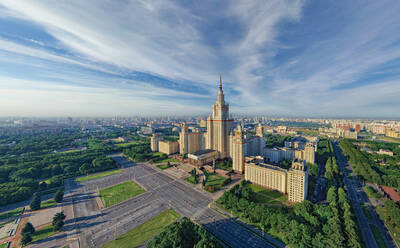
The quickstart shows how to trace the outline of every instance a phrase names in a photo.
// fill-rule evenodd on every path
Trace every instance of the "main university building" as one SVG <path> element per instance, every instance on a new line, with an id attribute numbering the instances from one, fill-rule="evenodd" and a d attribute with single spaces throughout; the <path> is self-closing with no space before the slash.
<path id="1" fill-rule="evenodd" d="M 246 134 L 240 124 L 234 127 L 234 120 L 229 117 L 229 104 L 225 102 L 222 86 L 222 79 L 220 79 L 219 89 L 216 102 L 212 107 L 212 113 L 207 119 L 207 132 L 189 132 L 187 125 L 183 124 L 181 128 L 179 142 L 179 153 L 188 155 L 189 163 L 199 166 L 206 164 L 211 163 L 217 159 L 228 159 L 232 160 L 233 170 L 237 173 L 244 174 L 245 179 L 255 184 L 282 192 L 288 196 L 289 201 L 294 202 L 300 202 L 306 199 L 307 195 L 308 175 L 308 171 L 304 160 L 297 160 L 292 163 L 292 168 L 288 170 L 270 164 L 264 163 L 265 143 L 261 126 L 258 127 L 257 136 Z M 151 140 L 151 145 L 153 150 L 158 150 L 159 145 L 166 146 L 160 139 L 158 135 L 154 134 Z M 167 152 L 172 152 L 167 149 Z"/>

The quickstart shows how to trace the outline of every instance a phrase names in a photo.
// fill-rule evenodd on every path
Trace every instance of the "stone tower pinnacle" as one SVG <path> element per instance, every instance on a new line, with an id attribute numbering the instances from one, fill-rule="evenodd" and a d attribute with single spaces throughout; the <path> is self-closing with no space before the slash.
<path id="1" fill-rule="evenodd" d="M 222 90 L 222 74 L 220 74 L 220 81 L 219 88 L 221 92 Z"/>

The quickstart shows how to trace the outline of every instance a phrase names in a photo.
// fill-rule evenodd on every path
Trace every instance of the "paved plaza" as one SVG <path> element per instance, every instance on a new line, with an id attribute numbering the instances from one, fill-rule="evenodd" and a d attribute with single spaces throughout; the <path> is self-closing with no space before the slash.
<path id="1" fill-rule="evenodd" d="M 201 224 L 231 247 L 273 247 L 265 240 L 233 220 L 222 215 L 208 207 L 212 201 L 213 195 L 185 182 L 181 176 L 176 177 L 153 166 L 140 163 L 136 164 L 127 162 L 123 157 L 114 158 L 126 167 L 123 173 L 80 183 L 73 180 L 66 181 L 66 196 L 63 208 L 66 213 L 70 213 L 74 217 L 67 219 L 65 227 L 66 231 L 63 235 L 58 235 L 57 239 L 49 238 L 32 247 L 51 247 L 64 244 L 68 242 L 75 245 L 79 242 L 80 247 L 100 247 L 120 235 L 141 224 L 171 207 L 182 216 L 188 217 Z M 100 209 L 96 202 L 97 190 L 124 182 L 132 179 L 147 191 L 143 194 L 107 208 Z M 283 244 L 277 243 L 283 248 Z"/>

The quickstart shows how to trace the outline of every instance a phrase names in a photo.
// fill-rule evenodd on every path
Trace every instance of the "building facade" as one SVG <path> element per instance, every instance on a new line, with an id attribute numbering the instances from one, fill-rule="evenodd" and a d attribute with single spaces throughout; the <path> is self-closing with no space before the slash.
<path id="1" fill-rule="evenodd" d="M 222 159 L 229 157 L 229 147 L 230 149 L 229 140 L 229 135 L 233 128 L 233 119 L 230 119 L 229 114 L 229 104 L 225 103 L 224 94 L 222 88 L 222 79 L 220 76 L 220 82 L 219 89 L 216 102 L 212 107 L 212 113 L 207 119 L 206 149 L 214 150 L 218 152 L 218 157 Z"/>
<path id="2" fill-rule="evenodd" d="M 200 150 L 196 152 L 190 153 L 189 152 L 188 157 L 189 163 L 190 163 L 197 166 L 202 166 L 208 163 L 210 163 L 214 161 L 214 160 L 218 158 L 218 152 L 214 150 L 206 149 L 204 150 Z"/>
<path id="3" fill-rule="evenodd" d="M 232 159 L 232 166 L 234 171 L 243 174 L 244 172 L 244 164 L 246 156 L 259 156 L 264 154 L 265 144 L 265 140 L 262 135 L 260 136 L 251 136 L 244 134 L 242 126 L 241 127 L 240 123 L 235 131 L 235 135 L 230 134 L 230 156 Z"/>
<path id="4" fill-rule="evenodd" d="M 294 162 L 292 163 L 292 167 L 287 173 L 287 186 L 288 200 L 291 202 L 301 202 L 307 199 L 308 187 L 308 170 L 304 163 L 304 161 L 302 162 Z"/>
<path id="5" fill-rule="evenodd" d="M 277 190 L 285 195 L 287 192 L 287 171 L 279 167 L 252 160 L 245 163 L 245 180 L 249 181 L 254 184 L 271 189 Z"/>
<path id="6" fill-rule="evenodd" d="M 179 153 L 181 154 L 185 154 L 192 153 L 205 149 L 205 135 L 207 135 L 203 132 L 189 132 L 187 125 L 184 123 L 181 128 L 180 136 L 179 141 Z"/>
<path id="7" fill-rule="evenodd" d="M 152 135 L 150 142 L 150 144 L 152 152 L 158 152 L 159 150 L 159 141 L 163 140 L 162 139 L 162 136 L 160 134 L 156 134 L 156 133 Z"/>
<path id="8" fill-rule="evenodd" d="M 179 152 L 179 143 L 176 141 L 159 141 L 158 144 L 158 151 L 168 155 L 174 154 Z"/>
<path id="9" fill-rule="evenodd" d="M 276 190 L 282 193 L 287 194 L 289 202 L 300 202 L 304 201 L 307 197 L 308 187 L 308 171 L 305 165 L 305 161 L 293 161 L 292 166 L 289 170 L 283 169 L 277 166 L 272 165 L 264 163 L 260 160 L 251 158 L 246 161 L 245 166 L 245 180 L 249 181 L 254 184 L 271 189 Z"/>

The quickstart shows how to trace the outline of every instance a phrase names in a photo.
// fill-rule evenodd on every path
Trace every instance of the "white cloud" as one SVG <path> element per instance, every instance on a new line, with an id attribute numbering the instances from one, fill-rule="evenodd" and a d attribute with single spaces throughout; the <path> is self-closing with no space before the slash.
<path id="1" fill-rule="evenodd" d="M 190 104 L 183 105 L 179 103 L 157 99 L 156 97 L 165 95 L 178 94 L 174 91 L 160 91 L 148 85 L 136 85 L 135 88 L 97 88 L 67 85 L 59 82 L 49 82 L 37 81 L 0 77 L 0 116 L 12 116 L 16 115 L 27 116 L 61 116 L 65 115 L 76 116 L 112 116 L 119 115 L 128 116 L 137 114 L 141 115 L 162 114 L 189 114 L 190 108 L 200 112 L 204 112 L 204 107 Z M 182 93 L 191 96 L 194 96 L 190 93 Z"/>
<path id="2" fill-rule="evenodd" d="M 120 2 L 97 2 L 97 4 L 87 1 L 53 2 L 55 1 L 25 1 L 1 1 L 5 6 L 22 14 L 45 27 L 47 31 L 66 46 L 80 54 L 97 61 L 101 61 L 134 70 L 151 73 L 174 79 L 192 79 L 206 81 L 210 79 L 209 73 L 203 73 L 212 71 L 212 67 L 208 61 L 214 61 L 214 55 L 209 47 L 204 47 L 200 41 L 198 32 L 192 25 L 197 19 L 190 15 L 183 9 L 169 1 L 158 1 L 144 4 L 138 1 Z M 190 66 L 195 63 L 196 67 Z"/>
<path id="3" fill-rule="evenodd" d="M 348 6 L 351 11 L 337 9 L 347 14 L 347 23 L 328 39 L 320 37 L 315 32 L 313 41 L 300 53 L 283 62 L 276 60 L 276 55 L 283 50 L 296 48 L 296 42 L 282 44 L 279 37 L 286 32 L 280 25 L 283 21 L 301 22 L 306 2 L 302 0 L 240 1 L 228 1 L 220 3 L 223 8 L 213 8 L 216 3 L 205 1 L 200 5 L 183 2 L 191 7 L 181 5 L 177 2 L 164 0 L 152 1 L 95 1 L 63 1 L 1 0 L 0 16 L 11 16 L 32 21 L 42 26 L 48 33 L 59 41 L 61 46 L 74 55 L 68 56 L 46 51 L 46 43 L 37 39 L 30 40 L 41 48 L 33 48 L 0 38 L 0 50 L 54 62 L 74 65 L 115 74 L 121 73 L 110 69 L 114 67 L 122 71 L 138 71 L 162 77 L 187 87 L 188 81 L 200 85 L 213 95 L 216 90 L 217 75 L 222 72 L 229 87 L 240 94 L 230 101 L 234 111 L 281 113 L 297 115 L 326 112 L 327 114 L 367 112 L 363 106 L 382 106 L 389 100 L 396 104 L 395 98 L 387 98 L 388 91 L 383 90 L 395 86 L 396 81 L 387 81 L 386 87 L 372 86 L 336 91 L 331 89 L 360 79 L 384 63 L 400 57 L 400 49 L 396 44 L 400 39 L 399 4 L 392 4 L 387 8 L 388 2 L 376 2 L 359 6 Z M 127 80 L 125 84 L 75 71 L 71 72 L 48 70 L 45 75 L 90 87 L 108 90 L 95 94 L 113 95 L 112 87 L 119 87 L 118 95 L 140 99 L 140 101 L 178 108 L 175 97 L 183 97 L 207 98 L 207 94 L 186 93 L 173 89 L 153 86 L 146 82 Z M 211 30 L 221 21 L 233 23 L 232 30 Z M 158 102 L 156 98 L 169 96 L 171 100 Z M 394 112 L 394 106 L 386 104 L 387 113 Z M 43 93 L 52 87 L 47 84 L 39 90 Z M 337 110 L 336 99 L 340 99 L 341 110 Z M 331 23 L 317 23 L 316 25 L 335 25 Z M 207 39 L 215 39 L 216 45 Z M 201 9 L 206 5 L 210 9 Z M 28 82 L 23 83 L 30 88 Z M 22 86 L 19 90 L 27 90 Z"/>

